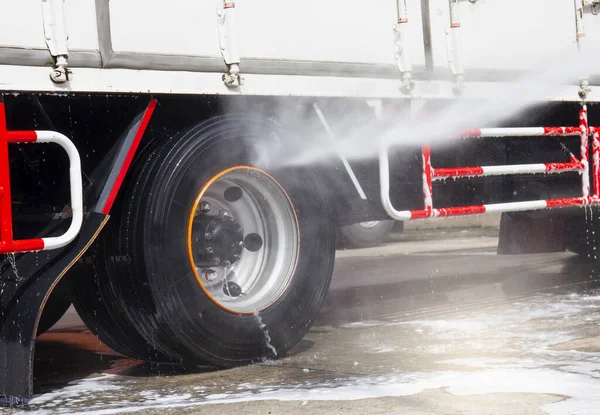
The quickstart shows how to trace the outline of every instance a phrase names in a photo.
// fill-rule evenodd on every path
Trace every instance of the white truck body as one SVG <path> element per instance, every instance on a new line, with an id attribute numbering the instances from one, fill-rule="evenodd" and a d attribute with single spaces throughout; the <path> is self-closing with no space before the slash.
<path id="1" fill-rule="evenodd" d="M 407 23 L 398 24 L 398 6 L 403 0 L 299 1 L 241 0 L 236 3 L 226 24 L 221 26 L 224 7 L 223 0 L 172 0 L 168 2 L 153 0 L 5 0 L 0 3 L 0 89 L 20 91 L 66 91 L 154 93 L 288 95 L 443 98 L 455 96 L 454 78 L 448 56 L 464 68 L 464 97 L 489 96 L 528 72 L 534 73 L 559 57 L 582 48 L 600 44 L 600 18 L 595 14 L 600 8 L 595 0 L 406 0 Z M 67 49 L 70 78 L 66 83 L 54 84 L 48 77 L 49 69 L 55 62 L 48 44 Z M 238 61 L 245 84 L 238 88 L 227 88 L 220 77 L 228 70 L 224 57 Z M 447 48 L 452 36 L 450 9 L 453 1 L 458 10 L 460 47 L 455 54 Z M 553 92 L 547 99 L 578 100 L 576 83 Z M 410 93 L 402 90 L 402 71 L 409 72 L 415 85 Z M 578 38 L 575 10 L 583 7 L 583 27 Z M 403 40 L 398 41 L 404 55 L 396 59 L 395 24 Z M 600 68 L 590 75 L 592 86 L 600 74 Z M 68 42 L 60 42 L 61 30 L 67 30 Z M 600 99 L 592 90 L 588 100 Z M 44 7 L 55 10 L 54 14 L 44 11 Z M 64 21 L 56 15 L 64 12 Z"/>
<path id="2" fill-rule="evenodd" d="M 0 254 L 24 253 L 0 259 L 0 405 L 24 404 L 32 397 L 35 336 L 55 322 L 73 301 L 86 326 L 107 346 L 132 358 L 230 367 L 283 356 L 302 339 L 316 319 L 333 275 L 337 228 L 365 221 L 404 220 L 575 207 L 588 208 L 548 217 L 526 214 L 503 219 L 499 253 L 524 253 L 569 250 L 590 257 L 600 245 L 590 208 L 600 206 L 600 126 L 598 109 L 585 104 L 600 100 L 600 56 L 593 47 L 600 44 L 599 0 L 51 0 L 0 0 Z M 111 216 L 110 223 L 93 253 L 64 280 L 71 295 L 62 299 L 50 295 L 63 276 L 83 256 Z M 68 163 L 53 151 L 32 143 L 57 143 L 67 151 Z M 356 245 L 371 238 L 355 231 L 349 234 Z M 65 234 L 57 237 L 70 214 L 72 218 Z M 454 136 L 473 140 L 468 146 Z"/>

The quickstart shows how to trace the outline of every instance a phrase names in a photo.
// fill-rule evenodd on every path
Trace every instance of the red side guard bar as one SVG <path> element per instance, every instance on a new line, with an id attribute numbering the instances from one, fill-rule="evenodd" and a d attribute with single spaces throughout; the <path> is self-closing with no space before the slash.
<path id="1" fill-rule="evenodd" d="M 0 96 L 0 253 L 8 253 L 54 249 L 62 247 L 74 240 L 81 228 L 83 217 L 83 204 L 81 170 L 81 164 L 78 152 L 73 143 L 65 136 L 57 132 L 49 131 L 7 131 L 4 102 Z M 68 154 L 70 165 L 70 179 L 72 222 L 66 233 L 57 237 L 40 238 L 20 240 L 13 240 L 12 211 L 12 205 L 10 185 L 10 176 L 8 146 L 11 143 L 55 143 L 61 146 Z"/>
<path id="2" fill-rule="evenodd" d="M 580 127 L 538 127 L 516 128 L 492 128 L 471 130 L 464 133 L 463 137 L 479 138 L 508 137 L 555 137 L 580 136 L 581 144 L 581 159 L 571 156 L 570 162 L 488 166 L 477 166 L 450 168 L 433 168 L 431 161 L 430 144 L 422 145 L 422 168 L 424 209 L 399 211 L 393 207 L 390 197 L 388 146 L 383 144 L 379 157 L 380 165 L 381 199 L 384 208 L 391 218 L 398 220 L 407 220 L 440 217 L 458 216 L 496 212 L 523 211 L 572 206 L 583 206 L 600 203 L 600 141 L 599 137 L 600 127 L 589 127 L 587 109 L 585 104 L 579 113 Z M 580 172 L 582 187 L 582 197 L 517 202 L 442 208 L 433 208 L 433 181 L 451 178 L 477 177 L 499 175 L 531 174 L 538 173 L 559 174 L 566 172 Z M 588 139 L 592 136 L 593 184 L 593 193 L 590 196 Z"/>

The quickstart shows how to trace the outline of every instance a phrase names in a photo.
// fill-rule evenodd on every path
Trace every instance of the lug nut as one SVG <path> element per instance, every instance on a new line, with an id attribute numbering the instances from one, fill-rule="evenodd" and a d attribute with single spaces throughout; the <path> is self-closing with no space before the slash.
<path id="1" fill-rule="evenodd" d="M 211 247 L 206 247 L 205 250 L 205 252 L 210 254 L 213 253 L 213 248 Z"/>
<path id="2" fill-rule="evenodd" d="M 225 284 L 224 283 L 223 289 L 224 293 L 229 296 L 232 297 L 238 297 L 242 294 L 243 296 L 242 289 L 239 285 L 234 282 L 229 282 Z"/>
<path id="3" fill-rule="evenodd" d="M 205 233 L 204 237 L 206 240 L 210 240 L 212 239 L 212 235 L 211 234 L 207 232 L 208 233 Z"/>
<path id="4" fill-rule="evenodd" d="M 206 281 L 211 282 L 217 279 L 218 275 L 217 271 L 216 271 L 212 269 L 208 269 L 203 273 L 203 277 Z"/>
<path id="5" fill-rule="evenodd" d="M 211 206 L 209 202 L 201 202 L 200 208 L 201 212 L 206 213 L 210 211 L 211 210 Z"/>
<path id="6" fill-rule="evenodd" d="M 219 212 L 220 216 L 225 217 L 230 217 L 231 215 L 227 210 L 223 209 Z"/>

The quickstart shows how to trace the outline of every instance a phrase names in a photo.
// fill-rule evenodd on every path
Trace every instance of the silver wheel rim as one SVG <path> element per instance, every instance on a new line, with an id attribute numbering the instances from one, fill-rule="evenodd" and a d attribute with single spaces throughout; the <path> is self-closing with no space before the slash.
<path id="1" fill-rule="evenodd" d="M 379 224 L 379 221 L 364 221 L 366 222 L 362 222 L 358 223 L 358 225 L 364 228 L 370 229 L 373 228 Z"/>
<path id="2" fill-rule="evenodd" d="M 202 215 L 211 216 L 228 215 L 236 221 L 243 230 L 244 242 L 249 241 L 249 237 L 262 240 L 260 248 L 256 250 L 257 242 L 249 250 L 249 244 L 245 244 L 238 260 L 229 265 L 209 266 L 195 265 L 200 262 L 196 254 L 190 253 L 196 277 L 206 294 L 219 306 L 228 311 L 241 314 L 252 313 L 263 310 L 273 304 L 285 292 L 291 281 L 295 268 L 299 251 L 299 230 L 294 208 L 288 196 L 276 180 L 262 170 L 246 167 L 241 167 L 228 170 L 216 176 L 203 191 L 196 202 L 193 220 L 197 220 Z M 226 192 L 235 188 L 239 198 L 235 200 L 226 200 Z M 228 287 L 239 287 L 241 294 L 237 295 Z M 202 211 L 207 203 L 211 206 L 209 211 Z"/>

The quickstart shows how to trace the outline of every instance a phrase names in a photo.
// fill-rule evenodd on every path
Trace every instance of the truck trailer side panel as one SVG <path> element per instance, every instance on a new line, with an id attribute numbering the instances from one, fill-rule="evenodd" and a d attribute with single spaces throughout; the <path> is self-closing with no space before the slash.
<path id="1" fill-rule="evenodd" d="M 403 71 L 408 72 L 417 84 L 411 95 L 404 92 L 404 97 L 453 97 L 451 69 L 464 69 L 465 96 L 493 96 L 502 91 L 502 86 L 528 72 L 534 77 L 567 53 L 576 51 L 579 37 L 582 47 L 600 41 L 597 16 L 586 6 L 583 11 L 585 38 L 576 31 L 575 5 L 569 0 L 507 0 L 448 1 L 444 0 L 406 1 L 406 18 L 399 22 L 398 5 L 403 1 L 383 0 L 376 4 L 366 1 L 288 2 L 284 5 L 274 0 L 239 1 L 231 10 L 233 23 L 223 25 L 223 3 L 219 1 L 198 2 L 182 0 L 167 3 L 151 1 L 64 0 L 64 7 L 73 90 L 163 92 L 160 85 L 171 84 L 169 90 L 180 91 L 173 80 L 165 82 L 164 75 L 148 72 L 139 88 L 125 88 L 112 79 L 102 82 L 87 80 L 107 76 L 83 68 L 102 68 L 220 73 L 228 71 L 222 53 L 234 53 L 238 58 L 242 75 L 247 75 L 245 86 L 235 89 L 235 93 L 287 94 L 265 88 L 254 74 L 286 76 L 321 76 L 324 83 L 335 83 L 330 77 L 361 77 L 361 92 L 350 82 L 329 86 L 338 95 L 361 95 L 392 96 L 402 87 Z M 45 39 L 43 3 L 60 3 L 61 0 L 27 1 L 1 5 L 3 23 L 0 29 L 0 63 L 7 65 L 49 66 L 52 62 Z M 226 89 L 221 90 L 206 77 L 199 76 L 185 81 L 188 93 L 204 93 L 196 84 L 211 85 L 209 93 L 227 93 Z M 0 87 L 5 90 L 21 88 L 24 82 L 13 75 L 13 67 L 5 66 Z M 58 90 L 49 80 L 38 80 L 38 71 L 22 75 L 45 90 Z M 292 94 L 296 82 L 311 84 L 315 80 L 277 78 L 276 82 L 290 83 Z M 570 90 L 564 89 L 547 98 L 569 99 Z M 595 69 L 589 74 L 593 84 L 600 74 Z M 315 94 L 310 86 L 305 94 Z M 382 77 L 396 82 L 386 83 Z M 587 99 L 595 100 L 593 92 Z"/>

